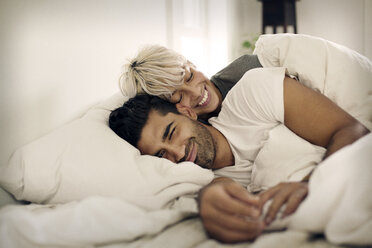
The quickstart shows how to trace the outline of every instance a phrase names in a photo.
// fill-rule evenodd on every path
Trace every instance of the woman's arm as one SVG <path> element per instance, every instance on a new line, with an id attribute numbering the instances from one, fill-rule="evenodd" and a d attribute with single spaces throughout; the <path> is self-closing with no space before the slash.
<path id="1" fill-rule="evenodd" d="M 325 96 L 299 83 L 295 80 L 285 76 L 284 83 L 284 124 L 296 134 L 314 144 L 325 147 L 327 150 L 325 158 L 347 145 L 352 143 L 369 132 L 367 128 Z"/>
<path id="2" fill-rule="evenodd" d="M 343 147 L 351 143 L 370 132 L 367 128 L 325 96 L 299 83 L 295 80 L 285 76 L 284 83 L 284 124 L 295 133 L 313 144 L 325 147 L 327 151 L 323 159 L 324 159 Z M 307 193 L 307 182 L 311 175 L 311 173 L 303 179 L 303 182 L 295 183 L 282 183 L 260 194 L 263 204 L 271 199 L 273 200 L 265 217 L 266 224 L 270 224 L 275 218 L 281 207 L 286 203 L 287 205 L 284 215 L 288 215 L 294 212 L 305 197 Z"/>

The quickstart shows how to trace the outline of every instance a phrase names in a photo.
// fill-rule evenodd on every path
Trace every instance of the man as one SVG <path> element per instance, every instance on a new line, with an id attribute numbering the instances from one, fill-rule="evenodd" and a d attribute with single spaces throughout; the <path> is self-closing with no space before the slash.
<path id="1" fill-rule="evenodd" d="M 280 208 L 285 204 L 284 217 L 294 212 L 307 193 L 307 186 L 305 182 L 279 184 L 263 193 L 258 197 L 249 193 L 241 185 L 249 185 L 252 164 L 261 148 L 267 132 L 279 125 L 284 124 L 297 135 L 314 144 L 327 148 L 325 158 L 346 145 L 350 144 L 369 132 L 363 125 L 324 96 L 302 85 L 293 79 L 285 76 L 285 68 L 269 68 L 267 69 L 254 69 L 246 73 L 240 81 L 234 86 L 225 99 L 218 117 L 210 119 L 211 126 L 198 123 L 196 114 L 190 108 L 179 104 L 175 106 L 158 98 L 142 95 L 129 100 L 123 107 L 113 111 L 110 117 L 110 127 L 120 136 L 139 149 L 141 153 L 165 158 L 177 163 L 184 161 L 191 161 L 205 168 L 216 170 L 228 170 L 227 176 L 235 178 L 235 182 L 227 177 L 217 178 L 200 192 L 199 212 L 205 228 L 211 236 L 224 242 L 234 242 L 254 239 L 273 221 Z M 260 217 L 262 205 L 272 198 L 272 203 L 263 221 Z"/>

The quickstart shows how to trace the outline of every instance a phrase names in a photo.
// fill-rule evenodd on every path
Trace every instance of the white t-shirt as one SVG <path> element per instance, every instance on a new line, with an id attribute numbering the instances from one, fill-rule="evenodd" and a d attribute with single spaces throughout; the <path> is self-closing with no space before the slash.
<path id="1" fill-rule="evenodd" d="M 279 124 L 284 123 L 283 83 L 285 75 L 285 68 L 278 68 L 258 68 L 248 71 L 236 85 L 230 90 L 222 104 L 221 110 L 218 116 L 210 119 L 209 122 L 225 136 L 229 143 L 235 159 L 235 165 L 223 168 L 215 171 L 216 176 L 223 176 L 232 178 L 247 187 L 251 182 L 252 166 L 258 153 L 268 138 L 268 132 Z"/>
<path id="2" fill-rule="evenodd" d="M 284 181 L 299 181 L 311 171 L 322 159 L 325 152 L 324 148 L 312 144 L 295 134 L 284 125 L 284 108 L 283 87 L 286 69 L 279 67 L 274 68 L 258 68 L 248 71 L 236 85 L 230 90 L 222 104 L 221 110 L 218 117 L 211 118 L 209 122 L 225 136 L 232 150 L 235 160 L 235 165 L 223 168 L 215 171 L 215 176 L 229 177 L 240 183 L 252 191 L 258 191 L 266 189 Z"/>

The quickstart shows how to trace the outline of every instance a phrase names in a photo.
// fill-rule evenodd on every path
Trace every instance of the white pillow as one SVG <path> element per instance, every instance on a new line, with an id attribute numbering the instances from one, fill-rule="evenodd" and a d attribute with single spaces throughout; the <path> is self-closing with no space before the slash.
<path id="1" fill-rule="evenodd" d="M 372 62 L 367 58 L 348 48 L 324 39 L 312 36 L 300 34 L 275 34 L 273 35 L 261 35 L 256 44 L 255 53 L 264 67 L 285 67 L 290 75 L 296 76 L 301 83 L 320 92 L 325 95 L 358 120 L 372 131 Z"/>
<path id="2" fill-rule="evenodd" d="M 265 190 L 281 182 L 296 181 L 301 181 L 306 176 L 321 162 L 326 150 L 325 148 L 318 146 L 312 144 L 298 136 L 284 125 L 280 124 L 268 133 L 269 137 L 255 159 L 252 170 L 251 184 L 249 189 L 252 191 L 258 191 Z"/>
<path id="3" fill-rule="evenodd" d="M 92 108 L 84 116 L 17 150 L 11 158 L 9 164 L 0 168 L 0 183 L 2 187 L 11 193 L 19 200 L 25 200 L 37 203 L 63 203 L 95 195 L 114 197 L 119 197 L 147 208 L 161 208 L 179 196 L 196 192 L 201 186 L 211 182 L 214 173 L 188 162 L 179 166 L 167 160 L 149 156 L 141 156 L 138 150 L 115 134 L 108 126 L 108 116 L 113 109 L 122 105 L 126 99 L 119 92 L 102 104 Z"/>

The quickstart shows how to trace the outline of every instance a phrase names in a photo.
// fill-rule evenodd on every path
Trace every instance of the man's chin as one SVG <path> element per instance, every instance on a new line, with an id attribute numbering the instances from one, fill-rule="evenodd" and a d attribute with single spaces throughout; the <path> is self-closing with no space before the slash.
<path id="1" fill-rule="evenodd" d="M 212 169 L 213 165 L 213 162 L 209 161 L 210 162 L 202 162 L 195 160 L 195 161 L 194 163 L 203 168 L 208 169 Z"/>

